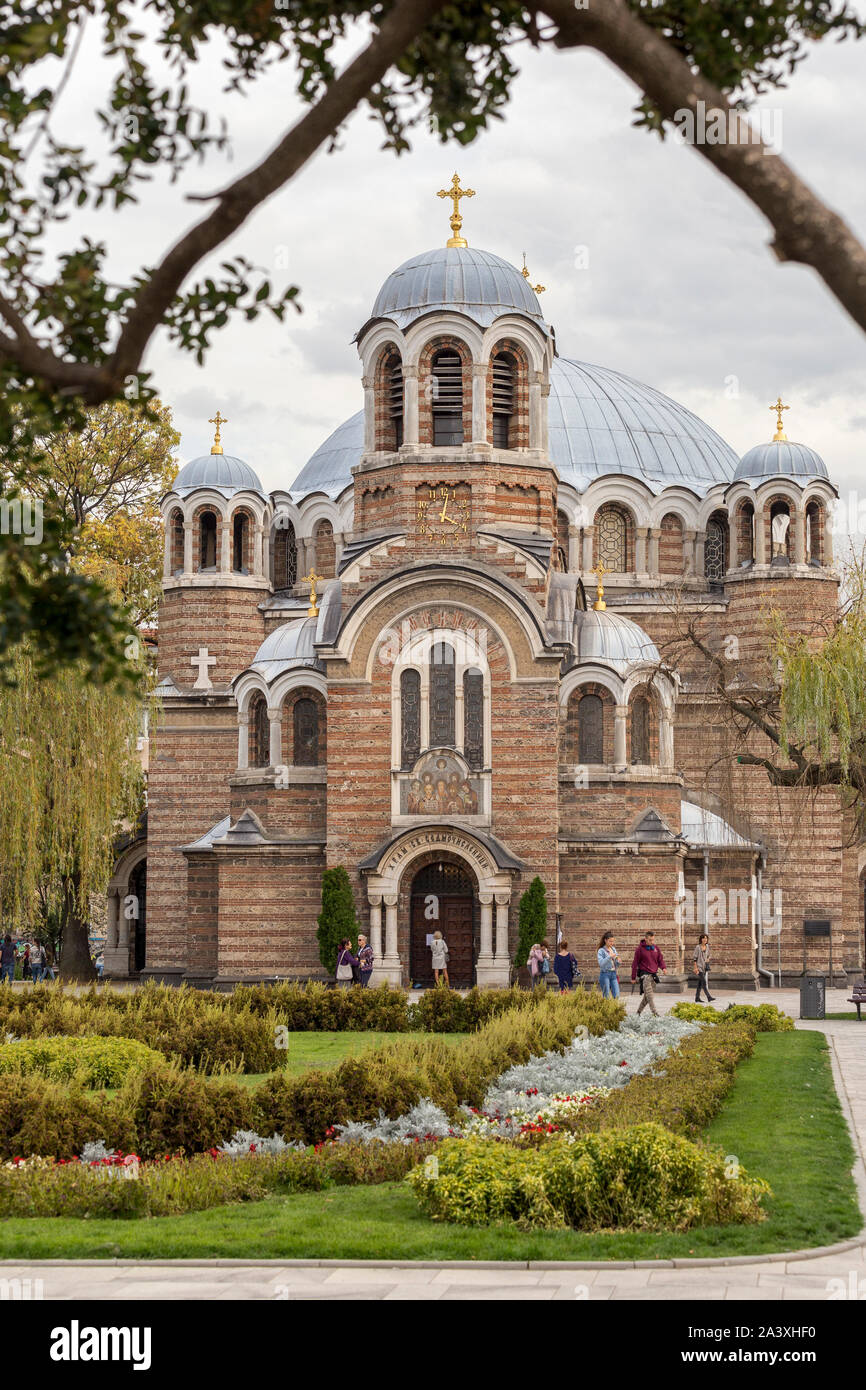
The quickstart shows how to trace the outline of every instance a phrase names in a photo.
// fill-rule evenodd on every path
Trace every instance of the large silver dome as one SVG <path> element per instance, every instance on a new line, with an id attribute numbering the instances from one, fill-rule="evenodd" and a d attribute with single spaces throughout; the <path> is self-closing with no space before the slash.
<path id="1" fill-rule="evenodd" d="M 547 331 L 539 301 L 522 272 L 500 257 L 487 251 L 443 246 L 410 258 L 390 274 L 379 291 L 369 320 L 359 332 L 359 338 L 370 323 L 386 318 L 392 320 L 402 330 L 421 316 L 436 311 L 448 311 L 463 314 L 486 328 L 504 314 L 516 312 L 528 316 Z"/>
<path id="2" fill-rule="evenodd" d="M 681 485 L 702 496 L 715 484 L 731 482 L 737 467 L 737 455 L 709 425 L 678 403 L 653 388 L 613 370 L 557 357 L 551 367 L 548 406 L 551 458 L 563 479 L 582 492 L 593 479 L 608 475 L 627 475 L 642 480 L 654 494 L 671 485 Z M 351 468 L 360 461 L 364 440 L 364 418 L 362 410 L 345 422 L 321 445 L 298 475 L 290 490 L 297 496 L 320 490 L 335 498 L 351 483 Z"/>

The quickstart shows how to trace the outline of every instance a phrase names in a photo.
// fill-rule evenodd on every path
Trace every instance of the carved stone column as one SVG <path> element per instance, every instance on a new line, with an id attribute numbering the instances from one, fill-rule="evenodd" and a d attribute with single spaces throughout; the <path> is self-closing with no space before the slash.
<path id="1" fill-rule="evenodd" d="M 583 553 L 582 564 L 582 569 L 586 572 L 590 572 L 593 567 L 593 558 L 594 526 L 585 526 L 583 530 L 582 549 Z"/>
<path id="2" fill-rule="evenodd" d="M 581 528 L 573 524 L 569 524 L 568 531 L 568 569 L 570 573 L 576 573 L 580 567 L 580 540 Z"/>
<path id="3" fill-rule="evenodd" d="M 489 892 L 483 892 L 478 895 L 481 911 L 479 953 L 476 964 L 476 984 L 480 987 L 491 987 L 497 982 L 497 973 L 493 950 L 493 907 L 494 895 Z"/>
<path id="4" fill-rule="evenodd" d="M 510 973 L 510 960 L 508 934 L 508 921 L 511 892 L 495 893 L 496 911 L 496 952 L 495 956 L 497 967 L 503 968 Z"/>
<path id="5" fill-rule="evenodd" d="M 644 575 L 647 571 L 647 544 L 648 528 L 644 527 L 637 527 L 635 534 L 635 573 Z"/>
<path id="6" fill-rule="evenodd" d="M 369 894 L 370 914 L 370 943 L 374 958 L 374 971 L 371 984 L 375 985 L 384 982 L 386 978 L 382 973 L 383 961 L 382 922 L 382 896 L 377 894 Z"/>
<path id="7" fill-rule="evenodd" d="M 755 537 L 755 564 L 760 565 L 768 564 L 767 553 L 767 536 L 766 507 L 761 507 L 760 511 L 756 510 L 754 519 Z"/>
<path id="8" fill-rule="evenodd" d="M 472 363 L 472 444 L 485 444 L 489 443 L 487 436 L 487 373 L 488 369 L 486 363 Z"/>
<path id="9" fill-rule="evenodd" d="M 656 576 L 659 574 L 659 544 L 660 536 L 657 528 L 647 529 L 647 569 L 649 574 Z"/>
<path id="10" fill-rule="evenodd" d="M 683 547 L 684 569 L 686 575 L 702 575 L 704 570 L 704 548 L 706 533 L 690 529 L 686 529 L 683 534 L 684 543 Z"/>
<path id="11" fill-rule="evenodd" d="M 376 412 L 375 393 L 373 379 L 368 376 L 363 376 L 362 383 L 364 394 L 364 453 L 374 452 L 376 446 L 375 435 L 375 416 Z"/>
<path id="12" fill-rule="evenodd" d="M 385 951 L 383 961 L 383 974 L 381 978 L 399 988 L 402 983 L 402 965 L 398 951 L 398 928 L 397 909 L 398 899 L 397 895 L 384 895 L 383 900 L 385 907 Z"/>
<path id="13" fill-rule="evenodd" d="M 627 769 L 627 727 L 629 712 L 629 705 L 615 705 L 614 741 L 614 755 L 613 759 L 615 768 L 620 771 Z"/>
<path id="14" fill-rule="evenodd" d="M 238 722 L 238 770 L 247 769 L 249 765 L 249 711 L 238 712 L 237 718 Z"/>
<path id="15" fill-rule="evenodd" d="M 417 445 L 419 441 L 419 393 L 418 370 L 417 365 L 407 365 L 403 366 L 404 400 L 404 426 L 403 433 L 405 445 Z"/>
<path id="16" fill-rule="evenodd" d="M 221 574 L 229 574 L 231 567 L 231 555 L 232 527 L 229 519 L 220 517 L 218 521 L 219 530 L 218 537 L 219 550 L 218 555 L 218 569 Z"/>
<path id="17" fill-rule="evenodd" d="M 282 707 L 269 707 L 267 712 L 270 723 L 269 728 L 269 766 L 274 767 L 279 766 L 283 763 L 282 754 L 282 726 L 281 721 Z"/>
<path id="18" fill-rule="evenodd" d="M 802 565 L 806 564 L 805 543 L 805 515 L 803 507 L 796 507 L 792 512 L 790 524 L 793 529 L 793 560 L 795 564 Z"/>
<path id="19" fill-rule="evenodd" d="M 193 534 L 194 524 L 191 520 L 183 522 L 184 538 L 183 577 L 190 577 L 193 572 Z"/>

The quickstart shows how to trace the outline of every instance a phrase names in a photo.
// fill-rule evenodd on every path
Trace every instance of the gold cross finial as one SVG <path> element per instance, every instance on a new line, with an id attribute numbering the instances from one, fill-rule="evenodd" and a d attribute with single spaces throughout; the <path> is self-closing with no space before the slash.
<path id="1" fill-rule="evenodd" d="M 317 582 L 323 577 L 317 575 L 311 565 L 310 573 L 304 577 L 304 582 L 309 582 L 311 586 L 310 595 L 310 602 L 308 610 L 308 617 L 317 617 L 319 613 L 319 609 L 317 603 L 317 597 L 316 588 Z"/>
<path id="2" fill-rule="evenodd" d="M 524 250 L 523 255 L 523 264 L 522 275 L 528 282 L 530 279 L 530 273 L 526 264 L 526 254 Z M 546 287 L 540 283 L 536 285 L 529 285 L 535 294 L 539 294 L 546 291 Z"/>
<path id="3" fill-rule="evenodd" d="M 777 426 L 776 433 L 773 437 L 773 442 L 782 442 L 787 440 L 787 436 L 784 432 L 783 427 L 782 411 L 790 409 L 790 407 L 782 404 L 780 395 L 776 403 L 770 406 L 771 411 L 775 411 L 777 415 Z"/>
<path id="4" fill-rule="evenodd" d="M 463 220 L 459 209 L 460 198 L 475 196 L 475 191 L 471 189 L 461 189 L 459 176 L 455 171 L 450 189 L 439 190 L 436 195 L 441 198 L 452 198 L 453 210 L 450 220 L 450 224 L 452 231 L 452 237 L 447 240 L 446 247 L 466 248 L 469 244 L 460 234 Z"/>
<path id="5" fill-rule="evenodd" d="M 602 581 L 603 576 L 611 572 L 600 561 L 592 571 L 597 577 L 597 598 L 593 606 L 593 611 L 602 611 L 606 610 L 606 604 L 603 597 L 604 593 L 604 587 Z"/>
<path id="6" fill-rule="evenodd" d="M 216 455 L 222 455 L 223 451 L 220 440 L 220 428 L 222 424 L 229 423 L 217 410 L 215 417 L 210 418 L 209 423 L 215 424 L 215 436 L 213 445 L 211 450 L 211 454 Z"/>

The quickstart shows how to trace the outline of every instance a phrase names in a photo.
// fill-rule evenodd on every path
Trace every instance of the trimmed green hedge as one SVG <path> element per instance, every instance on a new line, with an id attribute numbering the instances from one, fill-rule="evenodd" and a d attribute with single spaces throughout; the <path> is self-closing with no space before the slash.
<path id="1" fill-rule="evenodd" d="M 65 1088 L 38 1076 L 0 1076 L 0 1158 L 32 1155 L 68 1157 L 81 1152 L 85 1141 L 103 1139 L 109 1146 L 147 1158 L 178 1152 L 198 1153 L 225 1141 L 238 1128 L 314 1143 L 323 1140 L 330 1125 L 376 1118 L 380 1109 L 394 1119 L 427 1095 L 453 1114 L 461 1103 L 479 1105 L 490 1082 L 509 1066 L 552 1049 L 565 1050 L 581 1023 L 595 1036 L 618 1026 L 625 1012 L 621 1004 L 592 992 L 577 991 L 563 996 L 550 994 L 534 1006 L 491 1020 L 457 1048 L 433 1036 L 415 1035 L 344 1060 L 339 1066 L 294 1077 L 278 1072 L 252 1090 L 228 1078 L 210 1078 L 163 1063 L 130 1073 L 120 1091 L 113 1097 L 88 1096 L 78 1085 Z"/>
<path id="2" fill-rule="evenodd" d="M 125 1037 L 59 1036 L 15 1040 L 0 1046 L 0 1073 L 40 1074 L 57 1081 L 74 1080 L 87 1089 L 117 1088 L 123 1084 L 131 1070 L 164 1063 L 162 1055 L 139 1041 Z"/>
<path id="3" fill-rule="evenodd" d="M 694 1227 L 760 1221 L 766 1218 L 760 1202 L 770 1191 L 767 1182 L 749 1177 L 742 1168 L 729 1172 L 724 1156 L 671 1133 L 661 1125 L 648 1123 L 624 1130 L 616 1130 L 574 1139 L 556 1135 L 533 1149 L 479 1140 L 443 1140 L 432 1160 L 415 1168 L 407 1178 L 426 1214 L 435 1219 L 475 1226 L 510 1220 L 522 1228 L 571 1228 L 588 1231 L 632 1229 L 650 1231 L 687 1230 Z"/>
<path id="4" fill-rule="evenodd" d="M 714 1025 L 744 1022 L 753 1025 L 758 1032 L 779 1032 L 792 1031 L 794 1027 L 794 1020 L 774 1005 L 766 1003 L 757 1006 L 730 1003 L 724 1011 L 715 1010 L 711 1006 L 682 1001 L 674 1006 L 671 1011 L 672 1015 L 685 1020 L 709 1023 Z"/>

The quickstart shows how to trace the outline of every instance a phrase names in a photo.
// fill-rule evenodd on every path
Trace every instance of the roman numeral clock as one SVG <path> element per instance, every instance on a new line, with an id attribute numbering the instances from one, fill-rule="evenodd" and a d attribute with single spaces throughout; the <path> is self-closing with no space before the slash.
<path id="1" fill-rule="evenodd" d="M 470 492 L 467 484 L 450 485 L 441 484 L 419 487 L 416 497 L 416 537 L 418 541 L 452 548 L 468 542 L 470 515 Z"/>

